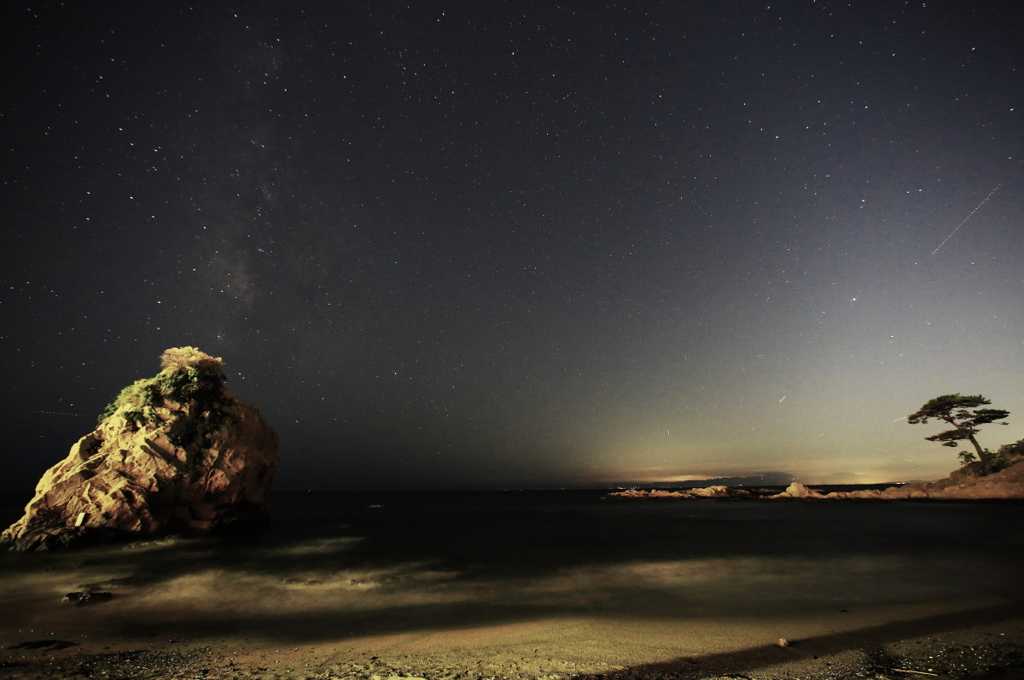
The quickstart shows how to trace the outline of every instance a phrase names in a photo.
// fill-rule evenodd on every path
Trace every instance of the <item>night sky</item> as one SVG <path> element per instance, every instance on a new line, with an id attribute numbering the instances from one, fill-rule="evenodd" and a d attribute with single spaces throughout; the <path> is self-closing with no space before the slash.
<path id="1" fill-rule="evenodd" d="M 778 471 L 811 483 L 935 479 L 957 467 L 956 451 L 922 439 L 942 429 L 897 421 L 940 393 L 983 394 L 1011 413 L 1010 426 L 987 425 L 978 438 L 989 449 L 1024 438 L 1024 5 L 1010 2 L 893 1 L 638 2 L 296 2 L 13 3 L 4 10 L 1 335 L 3 489 L 25 491 L 81 437 L 123 386 L 158 372 L 163 349 L 190 344 L 226 361 L 229 389 L 260 408 L 283 441 L 276 489 L 577 487 Z"/>

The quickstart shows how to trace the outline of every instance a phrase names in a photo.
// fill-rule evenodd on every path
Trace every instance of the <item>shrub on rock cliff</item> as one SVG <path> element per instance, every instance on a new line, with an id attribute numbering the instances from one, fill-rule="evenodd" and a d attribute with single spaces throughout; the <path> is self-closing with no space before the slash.
<path id="1" fill-rule="evenodd" d="M 193 347 L 186 346 L 179 348 L 168 348 L 161 356 L 161 368 L 165 371 L 175 372 L 180 371 L 200 371 L 224 379 L 224 365 L 222 358 L 215 358 Z"/>
<path id="2" fill-rule="evenodd" d="M 176 532 L 196 535 L 232 525 L 259 523 L 265 519 L 265 498 L 278 463 L 279 439 L 254 406 L 246 405 L 224 389 L 223 362 L 192 347 L 168 349 L 161 358 L 162 370 L 156 377 L 140 380 L 125 388 L 104 412 L 96 429 L 75 443 L 68 457 L 45 473 L 23 517 L 0 536 L 0 541 L 17 550 L 43 549 L 95 539 L 150 536 Z"/>
<path id="3" fill-rule="evenodd" d="M 190 401 L 209 408 L 215 408 L 217 400 L 224 394 L 223 383 L 225 378 L 222 360 L 208 355 L 192 347 L 166 349 L 161 358 L 162 371 L 156 377 L 139 380 L 123 389 L 114 401 L 109 404 L 98 419 L 99 424 L 114 414 L 120 414 L 128 420 L 141 423 L 153 416 L 153 408 L 163 406 L 168 401 L 181 404 Z"/>
<path id="4" fill-rule="evenodd" d="M 999 471 L 1008 467 L 1024 461 L 1024 438 L 1014 443 L 1002 445 L 992 456 L 992 465 L 995 471 Z"/>

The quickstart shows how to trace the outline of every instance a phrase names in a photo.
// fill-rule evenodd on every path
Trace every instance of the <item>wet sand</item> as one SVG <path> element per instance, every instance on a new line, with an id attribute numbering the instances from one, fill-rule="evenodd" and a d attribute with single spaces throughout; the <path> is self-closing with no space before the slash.
<path id="1" fill-rule="evenodd" d="M 0 678 L 114 677 L 295 678 L 555 678 L 594 675 L 625 677 L 967 677 L 956 672 L 1017 663 L 1024 643 L 1024 612 L 1018 555 L 1024 553 L 1024 506 L 1017 504 L 884 504 L 838 507 L 757 507 L 738 503 L 641 501 L 629 506 L 580 495 L 489 499 L 483 496 L 411 498 L 394 495 L 279 498 L 272 530 L 258 538 L 167 540 L 49 554 L 5 554 L 1 560 Z M 111 592 L 111 599 L 81 606 L 61 601 L 66 592 Z"/>

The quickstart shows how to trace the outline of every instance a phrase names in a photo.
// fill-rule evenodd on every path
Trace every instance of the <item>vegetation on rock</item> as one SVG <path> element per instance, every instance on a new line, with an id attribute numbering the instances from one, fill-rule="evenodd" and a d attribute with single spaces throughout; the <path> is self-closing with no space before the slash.
<path id="1" fill-rule="evenodd" d="M 225 377 L 222 360 L 208 355 L 193 347 L 167 349 L 161 357 L 162 371 L 153 378 L 141 379 L 123 389 L 113 402 L 108 405 L 98 418 L 99 423 L 118 413 L 130 423 L 140 425 L 153 420 L 153 409 L 166 406 L 171 402 L 180 405 L 192 400 L 211 409 L 224 393 L 223 384 Z"/>
<path id="2" fill-rule="evenodd" d="M 176 446 L 186 447 L 195 442 L 208 447 L 210 434 L 222 425 L 228 416 L 223 383 L 226 379 L 222 359 L 213 357 L 193 347 L 181 347 L 167 349 L 161 357 L 161 372 L 154 377 L 138 380 L 124 389 L 105 409 L 98 419 L 99 425 L 112 416 L 119 415 L 135 431 L 150 425 L 163 425 L 165 418 L 161 418 L 155 409 L 167 409 L 176 413 L 186 407 L 195 417 L 187 419 L 179 419 L 171 424 L 170 441 Z"/>

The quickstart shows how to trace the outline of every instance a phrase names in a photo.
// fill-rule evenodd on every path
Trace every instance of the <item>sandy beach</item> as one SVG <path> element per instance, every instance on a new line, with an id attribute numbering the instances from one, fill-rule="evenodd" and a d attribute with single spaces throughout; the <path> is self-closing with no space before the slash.
<path id="1" fill-rule="evenodd" d="M 612 504 L 588 498 L 416 500 L 394 496 L 321 499 L 315 508 L 305 498 L 279 498 L 275 526 L 263 536 L 241 540 L 175 538 L 57 553 L 5 554 L 0 561 L 3 576 L 0 678 L 212 678 L 558 678 L 579 676 L 712 678 L 1021 677 L 1024 619 L 1017 557 L 1024 537 L 1024 507 L 1018 504 L 882 504 L 854 507 L 755 507 L 707 502 Z M 84 605 L 61 601 L 72 592 L 110 593 Z M 288 524 L 302 513 L 323 521 Z"/>

